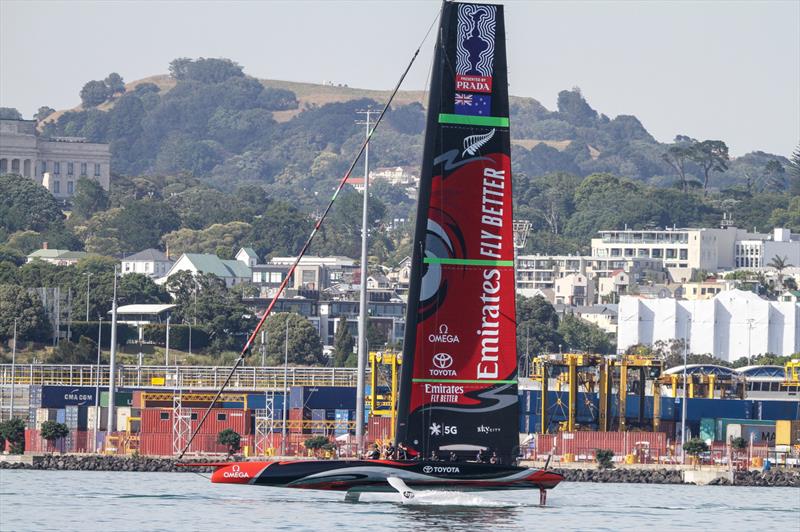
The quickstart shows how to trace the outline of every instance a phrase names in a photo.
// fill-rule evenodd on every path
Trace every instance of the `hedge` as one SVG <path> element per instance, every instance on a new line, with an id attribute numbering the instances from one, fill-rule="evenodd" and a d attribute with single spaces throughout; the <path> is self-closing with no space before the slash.
<path id="1" fill-rule="evenodd" d="M 181 350 L 188 350 L 189 344 L 189 334 L 190 326 L 186 324 L 170 324 L 170 347 Z M 166 324 L 149 324 L 143 326 L 143 342 L 156 345 L 163 347 L 166 345 Z M 191 344 L 193 350 L 205 348 L 209 345 L 209 336 L 206 330 L 199 326 L 191 326 Z"/>
<path id="2" fill-rule="evenodd" d="M 79 322 L 73 321 L 70 326 L 71 332 L 71 341 L 77 342 L 80 337 L 84 336 L 92 340 L 97 344 L 98 330 L 98 321 L 92 321 L 88 322 L 82 321 Z M 117 346 L 124 345 L 131 341 L 138 341 L 138 335 L 136 327 L 127 324 L 117 323 Z M 106 349 L 110 349 L 111 328 L 111 321 L 102 321 L 102 347 Z"/>

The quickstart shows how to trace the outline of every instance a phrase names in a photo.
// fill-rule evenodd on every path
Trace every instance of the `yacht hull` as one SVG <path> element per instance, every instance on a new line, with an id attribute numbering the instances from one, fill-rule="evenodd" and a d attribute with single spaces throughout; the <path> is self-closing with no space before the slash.
<path id="1" fill-rule="evenodd" d="M 205 464 L 217 467 L 210 480 L 215 483 L 245 484 L 289 488 L 365 492 L 377 491 L 381 492 L 394 491 L 386 479 L 399 478 L 411 488 L 464 491 L 535 489 L 552 489 L 564 479 L 560 474 L 548 470 L 472 462 L 415 461 L 408 460 L 297 460 L 293 461 L 254 461 Z"/>

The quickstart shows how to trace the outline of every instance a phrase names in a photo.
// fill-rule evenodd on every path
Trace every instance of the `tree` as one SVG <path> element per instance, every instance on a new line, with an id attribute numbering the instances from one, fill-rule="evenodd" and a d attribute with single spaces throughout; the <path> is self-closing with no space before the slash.
<path id="1" fill-rule="evenodd" d="M 237 432 L 229 428 L 223 430 L 218 433 L 217 442 L 220 444 L 227 446 L 229 456 L 233 455 L 241 449 L 241 436 Z"/>
<path id="2" fill-rule="evenodd" d="M 537 296 L 530 298 L 519 296 L 517 300 L 516 310 L 517 322 L 517 346 L 519 356 L 551 353 L 557 351 L 559 344 L 563 344 L 563 339 L 558 332 L 559 320 L 554 308 L 543 296 Z"/>
<path id="3" fill-rule="evenodd" d="M 783 270 L 793 265 L 788 262 L 788 257 L 786 256 L 781 257 L 776 255 L 767 265 L 767 266 L 775 269 L 778 273 L 778 282 L 781 287 L 783 286 Z"/>
<path id="4" fill-rule="evenodd" d="M 49 361 L 50 363 L 63 364 L 73 364 L 77 365 L 84 364 L 91 364 L 95 362 L 97 351 L 97 345 L 93 340 L 82 335 L 76 344 L 69 340 L 60 341 Z"/>
<path id="5" fill-rule="evenodd" d="M 41 437 L 46 440 L 51 448 L 52 448 L 57 440 L 61 440 L 69 435 L 69 430 L 66 424 L 60 423 L 56 421 L 50 420 L 43 422 L 40 431 Z"/>
<path id="6" fill-rule="evenodd" d="M 595 455 L 598 466 L 598 469 L 612 469 L 614 466 L 612 461 L 614 454 L 613 450 L 601 449 L 595 449 Z"/>
<path id="7" fill-rule="evenodd" d="M 13 337 L 14 319 L 17 318 L 17 336 L 18 340 L 44 341 L 49 337 L 50 328 L 42 304 L 38 297 L 19 285 L 13 284 L 0 285 L 0 340 L 5 341 Z"/>
<path id="8" fill-rule="evenodd" d="M 703 187 L 704 195 L 707 194 L 710 172 L 714 171 L 719 172 L 723 172 L 728 169 L 727 162 L 729 159 L 728 147 L 723 141 L 715 140 L 705 140 L 693 144 L 690 151 L 689 158 L 703 168 L 704 176 Z"/>
<path id="9" fill-rule="evenodd" d="M 313 452 L 315 456 L 321 451 L 332 451 L 334 448 L 333 444 L 329 441 L 327 437 L 323 436 L 314 436 L 304 441 L 304 446 Z"/>
<path id="10" fill-rule="evenodd" d="M 708 444 L 700 438 L 693 438 L 683 443 L 683 450 L 697 461 L 697 459 L 700 454 L 708 451 Z"/>
<path id="11" fill-rule="evenodd" d="M 41 106 L 37 111 L 37 113 L 32 117 L 36 120 L 40 122 L 44 120 L 52 114 L 56 112 L 56 110 L 48 106 Z"/>
<path id="12" fill-rule="evenodd" d="M 790 194 L 796 197 L 800 196 L 800 145 L 798 145 L 793 152 L 789 164 L 789 172 L 791 179 Z"/>
<path id="13" fill-rule="evenodd" d="M 22 116 L 20 112 L 16 108 L 4 107 L 0 107 L 0 119 L 17 120 L 22 120 Z"/>
<path id="14" fill-rule="evenodd" d="M 352 355 L 355 343 L 354 339 L 350 333 L 345 316 L 341 316 L 338 321 L 334 341 L 333 367 L 345 367 L 348 358 Z"/>
<path id="15" fill-rule="evenodd" d="M 108 209 L 108 194 L 97 181 L 96 181 L 83 176 L 78 179 L 77 184 L 73 198 L 73 213 L 85 219 L 89 219 L 93 214 Z"/>
<path id="16" fill-rule="evenodd" d="M 662 160 L 675 170 L 679 176 L 681 188 L 684 193 L 688 193 L 688 182 L 686 172 L 686 165 L 692 158 L 694 154 L 694 146 L 698 141 L 685 136 L 677 135 L 674 144 L 669 147 L 662 155 Z"/>
<path id="17" fill-rule="evenodd" d="M 120 94 L 125 92 L 125 84 L 122 77 L 116 72 L 112 72 L 105 78 L 104 82 L 109 91 L 111 95 Z"/>
<path id="18" fill-rule="evenodd" d="M 21 418 L 15 418 L 17 417 L 0 422 L 0 436 L 7 441 L 10 446 L 10 454 L 23 454 L 25 450 L 25 421 Z"/>
<path id="19" fill-rule="evenodd" d="M 233 221 L 222 224 L 215 224 L 205 229 L 196 230 L 184 228 L 165 234 L 161 240 L 164 246 L 169 248 L 170 252 L 178 256 L 183 253 L 208 253 L 215 254 L 221 249 L 226 251 L 228 255 L 233 255 L 242 247 L 249 244 L 253 228 L 250 224 L 238 221 Z"/>
<path id="20" fill-rule="evenodd" d="M 558 332 L 563 338 L 566 345 L 570 350 L 593 353 L 606 354 L 612 353 L 614 349 L 607 334 L 595 324 L 586 322 L 568 313 L 561 321 L 558 328 Z"/>
<path id="21" fill-rule="evenodd" d="M 764 188 L 776 192 L 783 192 L 786 188 L 786 170 L 778 159 L 773 159 L 768 161 L 764 168 L 765 180 Z"/>
<path id="22" fill-rule="evenodd" d="M 18 175 L 6 174 L 0 176 L 0 225 L 9 233 L 22 230 L 30 230 L 41 232 L 62 224 L 64 216 L 55 198 L 43 187 L 32 180 Z"/>
<path id="23" fill-rule="evenodd" d="M 266 349 L 268 365 L 283 365 L 286 346 L 286 331 L 288 322 L 289 339 L 288 346 L 288 364 L 305 366 L 326 365 L 326 360 L 322 352 L 322 345 L 317 331 L 311 323 L 304 317 L 294 313 L 276 313 L 269 316 L 264 325 L 267 337 Z"/>
<path id="24" fill-rule="evenodd" d="M 107 101 L 111 94 L 104 81 L 93 80 L 86 83 L 80 91 L 80 97 L 84 108 L 95 107 Z"/>

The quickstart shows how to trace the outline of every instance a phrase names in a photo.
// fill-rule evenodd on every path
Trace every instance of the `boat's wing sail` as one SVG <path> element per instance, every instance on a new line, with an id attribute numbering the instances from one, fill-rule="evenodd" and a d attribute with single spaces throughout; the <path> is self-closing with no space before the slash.
<path id="1" fill-rule="evenodd" d="M 414 246 L 396 437 L 414 452 L 425 453 L 457 448 L 494 450 L 504 461 L 510 458 L 518 442 L 518 416 L 510 148 L 507 79 L 503 10 L 499 5 L 444 3 L 432 74 Z"/>

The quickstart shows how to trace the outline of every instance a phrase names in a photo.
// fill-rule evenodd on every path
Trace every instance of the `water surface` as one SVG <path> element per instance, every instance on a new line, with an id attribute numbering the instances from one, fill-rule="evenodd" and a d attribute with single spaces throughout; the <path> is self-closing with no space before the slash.
<path id="1" fill-rule="evenodd" d="M 414 504 L 402 505 L 395 494 L 364 494 L 360 504 L 345 503 L 341 493 L 254 487 L 227 484 L 215 485 L 199 474 L 0 470 L 0 530 L 95 530 L 114 531 L 167 530 L 230 531 L 243 530 L 379 530 L 431 532 L 435 530 L 659 530 L 693 529 L 704 530 L 800 530 L 800 490 L 795 488 L 767 488 L 625 484 L 564 483 L 549 493 L 548 506 L 539 508 L 537 491 L 477 493 L 420 492 Z"/>

